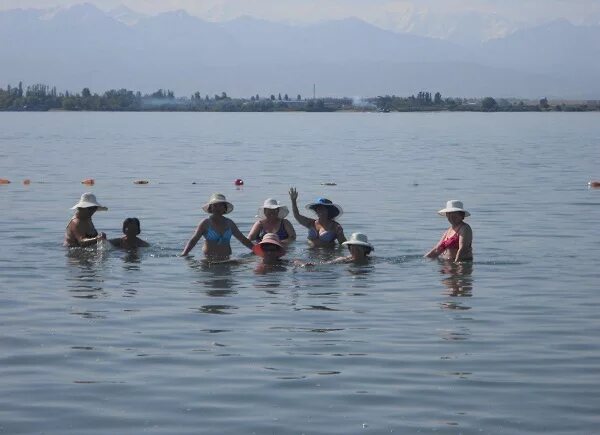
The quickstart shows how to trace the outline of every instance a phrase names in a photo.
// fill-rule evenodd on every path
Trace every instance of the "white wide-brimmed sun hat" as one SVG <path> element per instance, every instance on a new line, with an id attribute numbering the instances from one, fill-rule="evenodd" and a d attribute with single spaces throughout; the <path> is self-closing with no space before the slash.
<path id="1" fill-rule="evenodd" d="M 352 233 L 350 239 L 342 243 L 343 246 L 351 245 L 355 245 L 364 246 L 370 248 L 371 250 L 375 250 L 374 249 L 373 245 L 368 242 L 368 239 L 366 235 L 362 233 Z"/>
<path id="2" fill-rule="evenodd" d="M 340 205 L 334 204 L 330 199 L 320 197 L 314 202 L 310 203 L 305 206 L 306 209 L 314 211 L 316 207 L 320 206 L 324 206 L 328 209 L 328 213 L 329 219 L 333 219 L 339 217 L 343 214 L 343 210 Z"/>
<path id="3" fill-rule="evenodd" d="M 439 216 L 440 215 L 445 217 L 446 213 L 453 212 L 463 212 L 465 213 L 465 217 L 470 216 L 470 213 L 463 208 L 463 204 L 462 201 L 456 200 L 448 200 L 445 208 L 438 211 Z"/>
<path id="4" fill-rule="evenodd" d="M 206 213 L 210 213 L 209 209 L 211 205 L 215 204 L 222 203 L 226 204 L 226 210 L 225 214 L 227 214 L 231 212 L 234 208 L 233 204 L 227 201 L 225 195 L 224 195 L 220 193 L 213 193 L 210 198 L 208 202 L 202 206 L 202 208 Z"/>
<path id="5" fill-rule="evenodd" d="M 87 193 L 82 194 L 78 203 L 74 205 L 71 209 L 74 210 L 80 208 L 85 208 L 96 207 L 100 211 L 106 211 L 109 209 L 99 204 L 94 194 L 90 192 L 85 192 Z"/>
<path id="6" fill-rule="evenodd" d="M 289 209 L 284 205 L 280 204 L 277 200 L 271 198 L 267 198 L 264 202 L 263 206 L 258 209 L 257 217 L 261 218 L 265 218 L 264 209 L 278 209 L 278 218 L 282 219 L 286 217 L 289 213 Z"/>

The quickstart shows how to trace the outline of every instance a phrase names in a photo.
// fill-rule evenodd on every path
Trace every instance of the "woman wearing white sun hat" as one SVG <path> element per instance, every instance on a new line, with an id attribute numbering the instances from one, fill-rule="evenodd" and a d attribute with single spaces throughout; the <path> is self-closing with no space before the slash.
<path id="1" fill-rule="evenodd" d="M 211 215 L 202 221 L 198 226 L 193 236 L 187 243 L 181 255 L 186 256 L 194 247 L 202 236 L 205 238 L 203 251 L 207 260 L 214 262 L 228 261 L 231 254 L 230 238 L 233 236 L 250 249 L 253 250 L 253 245 L 240 231 L 237 226 L 232 220 L 223 216 L 233 211 L 233 204 L 226 200 L 225 196 L 220 193 L 214 193 L 209 200 L 202 208 L 205 212 Z"/>
<path id="2" fill-rule="evenodd" d="M 451 200 L 447 202 L 446 207 L 438 212 L 438 214 L 447 218 L 451 225 L 445 232 L 440 240 L 425 256 L 429 258 L 437 258 L 441 256 L 446 259 L 457 262 L 462 261 L 470 261 L 473 259 L 472 246 L 472 240 L 473 236 L 471 227 L 463 220 L 471 214 L 463 208 L 463 202 L 456 200 Z"/>
<path id="3" fill-rule="evenodd" d="M 64 246 L 71 247 L 85 247 L 94 245 L 101 240 L 106 239 L 106 234 L 102 232 L 98 233 L 92 221 L 93 214 L 97 211 L 105 211 L 109 209 L 100 205 L 93 193 L 88 192 L 81 195 L 79 202 L 71 207 L 72 210 L 76 210 L 75 214 L 69 222 L 66 228 L 64 242 Z"/>
<path id="4" fill-rule="evenodd" d="M 248 239 L 252 241 L 256 240 L 260 242 L 265 234 L 272 233 L 277 234 L 280 241 L 285 243 L 296 239 L 296 234 L 292 224 L 285 217 L 290 213 L 286 206 L 281 204 L 275 199 L 269 198 L 264 201 L 263 206 L 258 209 L 258 216 L 259 220 L 254 224 L 248 235 Z"/>
<path id="5" fill-rule="evenodd" d="M 350 255 L 345 257 L 339 257 L 332 261 L 334 263 L 367 263 L 370 259 L 369 255 L 374 249 L 373 245 L 368 240 L 367 236 L 362 233 L 353 233 L 349 239 L 341 244 L 347 246 L 350 253 Z"/>

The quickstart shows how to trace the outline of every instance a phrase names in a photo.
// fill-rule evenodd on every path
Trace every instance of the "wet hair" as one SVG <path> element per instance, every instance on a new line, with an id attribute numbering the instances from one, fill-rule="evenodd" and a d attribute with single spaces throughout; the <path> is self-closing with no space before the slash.
<path id="1" fill-rule="evenodd" d="M 139 235 L 141 231 L 141 227 L 139 219 L 134 217 L 129 217 L 129 218 L 124 219 L 122 229 L 123 233 L 126 233 L 126 230 L 129 225 L 133 223 L 136 224 L 138 229 L 136 235 Z"/>

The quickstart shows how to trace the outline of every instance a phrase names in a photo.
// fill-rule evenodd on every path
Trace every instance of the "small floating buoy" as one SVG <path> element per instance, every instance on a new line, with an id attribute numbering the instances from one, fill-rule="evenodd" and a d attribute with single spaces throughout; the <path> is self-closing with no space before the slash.
<path id="1" fill-rule="evenodd" d="M 23 179 L 23 184 L 25 185 L 29 185 L 31 184 L 31 180 L 29 179 L 25 179 L 24 181 Z"/>
<path id="2" fill-rule="evenodd" d="M 244 181 L 243 180 L 238 178 L 238 179 L 235 180 L 234 183 L 236 186 L 240 186 L 244 185 Z"/>
<path id="3" fill-rule="evenodd" d="M 137 180 L 133 182 L 134 184 L 138 185 L 142 185 L 149 184 L 149 181 L 147 180 Z"/>
<path id="4" fill-rule="evenodd" d="M 10 184 L 10 180 L 6 179 L 0 178 L 0 184 Z"/>
<path id="5" fill-rule="evenodd" d="M 91 178 L 87 179 L 85 179 L 81 181 L 81 184 L 87 185 L 91 185 L 90 186 L 95 184 L 95 180 Z"/>
<path id="6" fill-rule="evenodd" d="M 600 181 L 596 181 L 592 180 L 593 181 L 588 182 L 588 186 L 591 188 L 600 188 Z"/>

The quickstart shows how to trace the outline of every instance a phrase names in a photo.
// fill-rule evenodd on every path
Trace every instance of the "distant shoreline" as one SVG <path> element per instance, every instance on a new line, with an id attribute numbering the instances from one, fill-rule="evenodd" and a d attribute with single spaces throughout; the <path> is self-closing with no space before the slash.
<path id="1" fill-rule="evenodd" d="M 414 95 L 403 97 L 392 95 L 362 98 L 333 97 L 317 98 L 305 98 L 299 95 L 292 98 L 286 94 L 264 96 L 256 95 L 249 98 L 232 98 L 225 92 L 212 97 L 196 92 L 189 97 L 176 97 L 173 91 L 160 89 L 152 94 L 143 94 L 126 89 L 110 90 L 102 94 L 92 93 L 88 87 L 77 93 L 67 91 L 59 93 L 56 88 L 41 84 L 24 87 L 21 81 L 17 86 L 8 85 L 5 89 L 0 89 L 0 111 L 21 112 L 66 111 L 74 112 L 83 111 L 106 112 L 384 112 L 564 112 L 581 112 L 600 111 L 600 100 L 554 100 L 543 98 L 538 101 L 514 98 L 467 98 L 455 97 L 443 98 L 440 92 L 421 91 Z"/>

